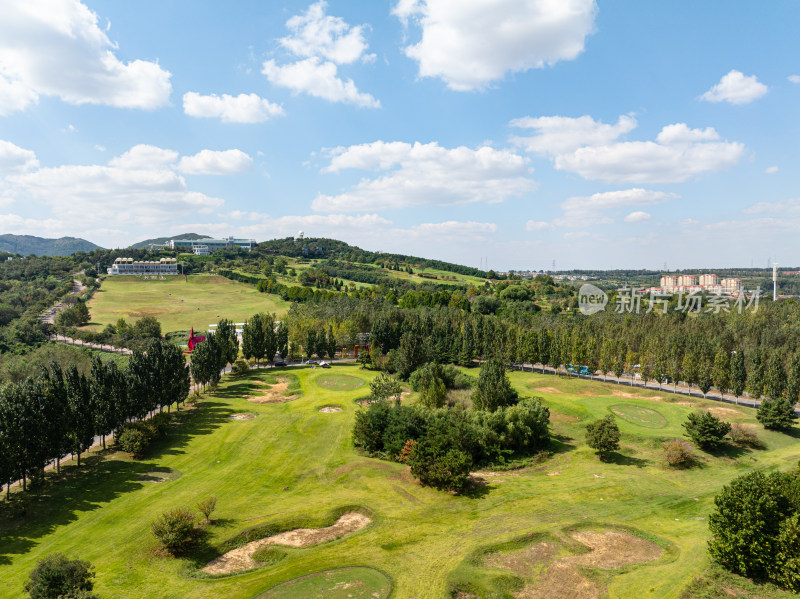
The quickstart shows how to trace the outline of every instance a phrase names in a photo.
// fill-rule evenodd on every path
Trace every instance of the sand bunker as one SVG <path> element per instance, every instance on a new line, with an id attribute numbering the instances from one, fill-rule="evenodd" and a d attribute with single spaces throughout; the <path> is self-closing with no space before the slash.
<path id="1" fill-rule="evenodd" d="M 249 413 L 237 413 L 230 416 L 229 417 L 230 419 L 239 420 L 251 420 L 255 418 L 255 414 Z"/>
<path id="2" fill-rule="evenodd" d="M 210 562 L 201 571 L 210 574 L 222 574 L 236 572 L 254 568 L 259 565 L 252 557 L 255 552 L 262 547 L 269 545 L 280 545 L 292 547 L 307 547 L 335 539 L 357 531 L 366 527 L 372 521 L 369 517 L 357 512 L 349 512 L 342 515 L 332 526 L 316 529 L 297 529 L 285 532 L 252 542 L 232 550 Z"/>
<path id="3" fill-rule="evenodd" d="M 336 406 L 327 406 L 319 409 L 320 414 L 321 413 L 338 413 L 343 411 L 343 408 Z"/>
<path id="4" fill-rule="evenodd" d="M 279 377 L 276 383 L 271 385 L 264 382 L 266 388 L 256 395 L 248 396 L 244 398 L 253 403 L 264 404 L 287 402 L 298 398 L 299 394 L 286 396 L 285 394 L 289 386 L 289 380 L 283 377 Z"/>
<path id="5" fill-rule="evenodd" d="M 619 391 L 615 391 L 611 396 L 620 398 L 629 399 L 635 399 L 648 400 L 659 401 L 663 399 L 661 396 L 653 395 L 648 396 L 636 393 L 624 392 Z"/>
<path id="6" fill-rule="evenodd" d="M 735 418 L 742 417 L 742 414 L 737 410 L 729 408 L 723 407 L 711 407 L 707 408 L 704 408 L 705 411 L 710 412 L 713 416 L 721 418 Z"/>
<path id="7" fill-rule="evenodd" d="M 525 579 L 533 580 L 513 595 L 520 599 L 598 599 L 606 592 L 603 584 L 587 577 L 582 571 L 583 566 L 611 570 L 626 566 L 654 561 L 662 556 L 664 550 L 656 544 L 627 533 L 615 531 L 576 531 L 569 536 L 591 550 L 584 554 L 562 556 L 568 547 L 557 541 L 536 543 L 519 551 L 490 555 L 486 565 L 507 570 Z"/>

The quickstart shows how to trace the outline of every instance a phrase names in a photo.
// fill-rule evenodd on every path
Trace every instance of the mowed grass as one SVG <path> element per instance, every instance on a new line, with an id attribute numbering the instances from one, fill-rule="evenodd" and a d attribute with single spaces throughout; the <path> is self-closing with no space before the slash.
<path id="1" fill-rule="evenodd" d="M 692 410 L 721 405 L 647 390 L 639 400 L 621 386 L 528 373 L 513 373 L 510 380 L 522 395 L 541 395 L 552 411 L 553 456 L 538 464 L 514 471 L 477 473 L 485 483 L 467 496 L 457 496 L 418 486 L 404 465 L 364 457 L 354 450 L 350 436 L 361 388 L 348 391 L 324 389 L 314 379 L 332 374 L 357 377 L 367 384 L 376 374 L 351 365 L 337 365 L 324 373 L 310 368 L 294 369 L 303 395 L 289 403 L 255 404 L 244 399 L 256 381 L 265 381 L 273 372 L 256 372 L 240 379 L 225 377 L 216 393 L 206 395 L 196 410 L 183 413 L 184 423 L 146 459 L 135 463 L 125 455 L 111 452 L 88 459 L 80 471 L 68 464 L 61 480 L 27 496 L 24 504 L 15 500 L 13 512 L 0 502 L 0 574 L 4 597 L 23 598 L 22 584 L 38 559 L 56 550 L 92 562 L 97 570 L 97 591 L 103 598 L 251 599 L 297 577 L 335 568 L 360 566 L 378 569 L 392 578 L 394 598 L 444 599 L 453 583 L 467 579 L 486 589 L 501 572 L 475 563 L 474 556 L 484 550 L 529 535 L 558 535 L 571 527 L 627 527 L 673 548 L 669 558 L 607 574 L 609 597 L 677 598 L 689 583 L 707 570 L 708 517 L 716 493 L 736 476 L 757 468 L 789 468 L 797 462 L 799 447 L 795 438 L 754 427 L 766 446 L 764 450 L 731 449 L 715 454 L 699 452 L 700 468 L 674 471 L 663 466 L 661 442 L 682 435 L 681 424 Z M 201 579 L 190 574 L 218 553 L 228 540 L 250 528 L 297 520 L 320 520 L 344 506 L 362 506 L 375 514 L 370 527 L 325 544 L 286 551 L 286 557 L 249 573 L 214 579 Z M 213 524 L 195 555 L 178 559 L 160 556 L 149 525 L 162 511 L 180 506 L 192 506 L 212 493 L 219 498 Z M 584 441 L 586 424 L 609 413 L 609 407 L 623 403 L 656 411 L 667 420 L 658 430 L 621 419 L 622 449 L 602 463 Z M 182 476 L 158 484 L 140 477 L 155 468 L 180 472 Z M 739 422 L 755 424 L 753 410 L 730 407 Z M 343 408 L 342 413 L 320 413 L 318 408 L 335 403 Z M 292 599 L 314 597 L 298 586 L 296 594 L 275 595 Z M 253 420 L 234 420 L 229 417 L 240 411 L 257 415 Z"/>
<path id="2" fill-rule="evenodd" d="M 374 568 L 357 567 L 339 568 L 311 574 L 283 583 L 260 595 L 256 599 L 295 599 L 299 598 L 316 599 L 385 599 L 392 590 L 391 582 L 387 576 Z"/>
<path id="3" fill-rule="evenodd" d="M 131 323 L 145 316 L 155 317 L 161 322 L 162 332 L 189 330 L 206 331 L 209 324 L 217 323 L 222 317 L 237 322 L 242 322 L 257 312 L 271 312 L 281 316 L 288 312 L 289 304 L 277 296 L 258 292 L 254 286 L 234 281 L 215 275 L 191 275 L 186 279 L 181 276 L 167 277 L 163 280 L 144 280 L 140 277 L 128 276 L 111 276 L 104 279 L 101 287 L 89 302 L 91 321 L 87 328 L 91 330 L 99 330 L 121 318 Z"/>
<path id="4" fill-rule="evenodd" d="M 315 378 L 314 382 L 322 388 L 335 391 L 349 391 L 364 386 L 365 382 L 362 378 L 348 375 L 338 374 L 323 374 Z"/>

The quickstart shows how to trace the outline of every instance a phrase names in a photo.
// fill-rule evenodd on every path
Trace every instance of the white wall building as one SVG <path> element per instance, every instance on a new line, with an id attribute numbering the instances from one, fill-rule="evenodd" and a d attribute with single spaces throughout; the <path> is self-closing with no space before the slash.
<path id="1" fill-rule="evenodd" d="M 158 261 L 136 261 L 132 258 L 117 258 L 111 268 L 107 268 L 108 275 L 179 275 L 177 261 L 175 258 L 162 258 Z"/>

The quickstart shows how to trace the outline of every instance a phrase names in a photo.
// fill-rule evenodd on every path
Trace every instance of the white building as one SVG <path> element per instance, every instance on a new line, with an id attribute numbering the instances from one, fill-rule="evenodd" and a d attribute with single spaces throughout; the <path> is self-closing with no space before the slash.
<path id="1" fill-rule="evenodd" d="M 111 268 L 106 269 L 109 275 L 179 275 L 177 261 L 175 258 L 162 258 L 158 261 L 136 261 L 132 258 L 117 258 Z"/>

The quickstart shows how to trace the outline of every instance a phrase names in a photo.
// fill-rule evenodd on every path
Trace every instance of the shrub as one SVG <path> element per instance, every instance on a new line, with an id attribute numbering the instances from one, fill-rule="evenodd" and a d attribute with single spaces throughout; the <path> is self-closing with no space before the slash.
<path id="1" fill-rule="evenodd" d="M 695 457 L 692 451 L 690 444 L 683 440 L 677 439 L 667 441 L 662 444 L 666 461 L 669 466 L 676 468 L 688 467 L 694 463 Z"/>
<path id="2" fill-rule="evenodd" d="M 376 453 L 383 450 L 383 435 L 388 423 L 389 414 L 391 407 L 385 402 L 380 401 L 372 404 L 366 409 L 361 409 L 356 413 L 353 431 L 353 442 L 356 447 L 360 447 L 369 453 Z"/>
<path id="3" fill-rule="evenodd" d="M 92 565 L 88 562 L 80 560 L 70 560 L 60 553 L 53 553 L 38 561 L 36 567 L 30 572 L 29 577 L 24 586 L 31 599 L 97 599 L 97 595 L 92 594 L 94 573 Z"/>
<path id="4" fill-rule="evenodd" d="M 610 414 L 602 419 L 588 425 L 586 431 L 586 443 L 599 454 L 602 459 L 609 452 L 618 450 L 621 436 L 619 429 L 614 416 Z"/>
<path id="5" fill-rule="evenodd" d="M 419 479 L 422 485 L 431 486 L 439 489 L 460 492 L 466 488 L 469 482 L 469 474 L 473 464 L 471 456 L 458 448 L 448 447 L 444 444 L 435 440 L 426 438 L 414 446 L 409 459 L 412 475 Z"/>
<path id="6" fill-rule="evenodd" d="M 762 443 L 755 431 L 749 427 L 738 423 L 732 423 L 729 435 L 732 442 L 740 446 L 759 448 L 763 447 Z"/>
<path id="7" fill-rule="evenodd" d="M 690 414 L 683 426 L 686 431 L 686 435 L 700 448 L 705 449 L 713 449 L 719 446 L 723 442 L 723 438 L 731 431 L 731 425 L 714 416 L 709 412 L 695 412 Z"/>
<path id="8" fill-rule="evenodd" d="M 130 454 L 136 459 L 140 459 L 145 455 L 146 451 L 150 444 L 151 438 L 149 434 L 144 430 L 142 426 L 137 426 L 137 424 L 126 424 L 121 433 L 117 438 L 117 442 L 122 450 Z"/>
<path id="9" fill-rule="evenodd" d="M 794 407 L 786 398 L 781 398 L 776 400 L 766 399 L 762 401 L 757 411 L 756 417 L 765 428 L 773 430 L 785 431 L 790 429 L 797 417 L 794 411 Z"/>
<path id="10" fill-rule="evenodd" d="M 216 496 L 212 495 L 207 498 L 201 501 L 197 504 L 197 508 L 204 516 L 206 524 L 211 521 L 210 518 L 211 514 L 215 511 L 217 500 Z"/>
<path id="11" fill-rule="evenodd" d="M 232 367 L 232 374 L 235 376 L 242 376 L 247 375 L 250 369 L 247 362 L 243 359 L 239 359 L 235 361 Z"/>
<path id="12" fill-rule="evenodd" d="M 188 508 L 177 508 L 165 512 L 151 524 L 152 533 L 165 549 L 174 554 L 180 553 L 192 545 L 196 539 L 195 526 L 196 515 Z"/>
<path id="13" fill-rule="evenodd" d="M 155 415 L 142 423 L 149 432 L 151 437 L 150 441 L 163 438 L 167 436 L 172 418 L 170 414 L 165 412 L 162 412 Z"/>
<path id="14" fill-rule="evenodd" d="M 414 448 L 419 442 L 412 440 L 408 440 L 404 445 L 400 453 L 397 457 L 397 461 L 401 463 L 407 463 Z"/>
<path id="15" fill-rule="evenodd" d="M 381 372 L 378 376 L 373 379 L 370 384 L 371 398 L 384 401 L 389 399 L 398 397 L 402 391 L 401 383 L 396 378 L 385 373 Z"/>

